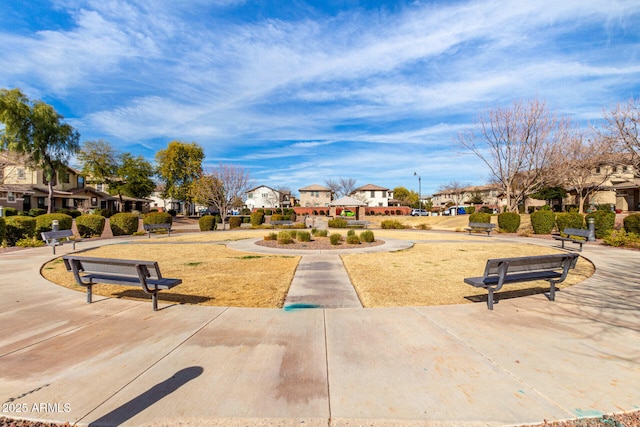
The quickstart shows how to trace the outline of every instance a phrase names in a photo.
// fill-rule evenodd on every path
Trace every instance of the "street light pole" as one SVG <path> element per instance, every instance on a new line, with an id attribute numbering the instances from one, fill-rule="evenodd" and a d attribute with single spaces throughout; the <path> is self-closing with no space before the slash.
<path id="1" fill-rule="evenodd" d="M 422 212 L 421 195 L 421 176 L 416 173 L 418 172 L 414 172 L 414 176 L 418 176 L 419 186 L 419 215 L 422 216 Z"/>

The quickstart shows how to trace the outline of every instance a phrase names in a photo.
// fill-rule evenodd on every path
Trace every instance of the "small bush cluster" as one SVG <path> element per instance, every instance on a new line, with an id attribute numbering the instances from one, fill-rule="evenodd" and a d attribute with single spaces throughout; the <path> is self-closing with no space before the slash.
<path id="1" fill-rule="evenodd" d="M 330 219 L 328 222 L 328 226 L 331 228 L 346 228 L 347 226 L 347 221 L 341 218 L 333 218 L 335 219 Z"/>
<path id="2" fill-rule="evenodd" d="M 76 218 L 76 225 L 78 232 L 79 236 L 86 238 L 98 236 L 101 236 L 104 230 L 105 225 L 106 221 L 105 217 L 98 215 L 94 215 L 88 214 L 86 215 L 82 215 Z"/>
<path id="3" fill-rule="evenodd" d="M 417 225 L 416 224 L 415 228 L 421 230 L 431 230 L 432 228 L 432 226 L 428 224 L 424 223 L 422 223 Z"/>
<path id="4" fill-rule="evenodd" d="M 267 241 L 277 241 L 278 237 L 278 233 L 272 232 L 264 236 L 264 240 Z"/>
<path id="5" fill-rule="evenodd" d="M 59 222 L 58 229 L 61 230 L 70 230 L 72 227 L 73 218 L 69 215 L 58 213 L 53 213 L 51 214 L 44 214 L 36 217 L 36 231 L 35 229 L 36 236 L 40 236 L 40 233 L 52 230 L 52 221 L 56 220 Z"/>
<path id="6" fill-rule="evenodd" d="M 337 233 L 332 233 L 329 237 L 331 245 L 339 245 L 343 238 L 341 234 Z"/>
<path id="7" fill-rule="evenodd" d="M 375 241 L 375 237 L 373 231 L 369 230 L 364 230 L 366 231 L 362 231 L 360 235 L 360 240 L 367 243 L 371 243 Z"/>
<path id="8" fill-rule="evenodd" d="M 301 242 L 310 242 L 311 240 L 311 234 L 307 231 L 297 231 L 297 240 Z"/>
<path id="9" fill-rule="evenodd" d="M 198 221 L 200 231 L 212 231 L 216 229 L 216 223 L 217 225 L 216 217 L 212 215 L 205 215 L 201 217 L 200 217 Z"/>
<path id="10" fill-rule="evenodd" d="M 257 211 L 250 214 L 250 222 L 252 226 L 257 227 L 258 227 L 263 224 L 264 220 L 264 212 Z"/>
<path id="11" fill-rule="evenodd" d="M 16 242 L 24 238 L 32 238 L 35 236 L 36 224 L 36 219 L 28 216 L 13 216 L 5 218 L 5 241 L 10 246 L 15 246 Z"/>
<path id="12" fill-rule="evenodd" d="M 242 217 L 236 216 L 230 216 L 228 220 L 230 230 L 231 229 L 233 229 L 240 228 L 242 223 Z"/>
<path id="13" fill-rule="evenodd" d="M 555 226 L 555 213 L 550 210 L 540 210 L 532 213 L 530 217 L 531 221 L 531 224 L 535 234 L 550 234 Z"/>
<path id="14" fill-rule="evenodd" d="M 0 245 L 4 241 L 6 232 L 6 226 L 5 219 L 2 217 L 0 217 Z"/>
<path id="15" fill-rule="evenodd" d="M 311 232 L 313 236 L 322 237 L 327 237 L 328 235 L 328 230 L 324 229 L 319 229 L 313 228 Z"/>
<path id="16" fill-rule="evenodd" d="M 491 221 L 491 216 L 489 213 L 483 212 L 476 212 L 470 215 L 469 216 L 469 222 L 484 223 L 490 223 Z"/>
<path id="17" fill-rule="evenodd" d="M 277 242 L 280 244 L 289 244 L 293 243 L 293 240 L 290 233 L 287 231 L 283 230 L 278 233 L 277 238 Z"/>
<path id="18" fill-rule="evenodd" d="M 514 212 L 505 212 L 498 215 L 498 223 L 499 229 L 507 233 L 516 233 L 519 227 L 521 222 L 521 218 L 519 214 Z"/>
<path id="19" fill-rule="evenodd" d="M 393 219 L 395 220 L 383 220 L 381 223 L 381 228 L 384 229 L 404 229 L 406 228 L 404 224 L 403 225 L 400 221 Z"/>
<path id="20" fill-rule="evenodd" d="M 640 247 L 640 235 L 633 232 L 628 232 L 624 230 L 612 230 L 608 235 L 603 238 L 603 243 L 610 246 L 617 247 L 623 247 L 639 249 Z"/>
<path id="21" fill-rule="evenodd" d="M 45 242 L 36 238 L 35 236 L 31 237 L 27 237 L 20 239 L 16 241 L 15 246 L 20 247 L 40 247 L 45 245 Z"/>
<path id="22" fill-rule="evenodd" d="M 18 212 L 16 208 L 10 207 L 5 207 L 3 211 L 3 215 L 6 217 L 17 216 L 18 214 Z"/>
<path id="23" fill-rule="evenodd" d="M 628 233 L 634 233 L 640 235 L 640 214 L 631 214 L 624 218 L 623 223 L 624 230 Z"/>
<path id="24" fill-rule="evenodd" d="M 135 214 L 131 213 L 126 213 L 124 212 L 113 215 L 110 219 L 110 226 L 113 236 L 132 235 L 137 232 L 139 225 L 139 216 Z"/>
<path id="25" fill-rule="evenodd" d="M 567 212 L 556 214 L 556 229 L 561 232 L 566 228 L 583 229 L 585 221 L 583 215 L 577 212 Z"/>
<path id="26" fill-rule="evenodd" d="M 356 235 L 354 230 L 350 230 L 350 231 L 354 231 L 352 234 L 347 234 L 346 243 L 349 244 L 359 244 L 361 243 L 360 238 L 357 234 Z"/>
<path id="27" fill-rule="evenodd" d="M 594 219 L 595 233 L 595 238 L 603 238 L 605 237 L 614 230 L 615 222 L 615 212 L 608 210 L 598 210 L 595 212 L 589 213 L 586 217 L 587 219 L 592 218 Z"/>
<path id="28" fill-rule="evenodd" d="M 143 215 L 143 224 L 172 224 L 173 217 L 169 213 L 165 212 L 151 212 Z"/>

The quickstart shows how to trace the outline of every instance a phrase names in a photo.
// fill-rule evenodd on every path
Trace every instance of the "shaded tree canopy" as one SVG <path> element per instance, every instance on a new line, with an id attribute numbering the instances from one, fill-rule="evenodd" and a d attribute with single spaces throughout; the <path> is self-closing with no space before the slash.
<path id="1" fill-rule="evenodd" d="M 79 133 L 71 126 L 63 122 L 64 117 L 55 111 L 53 107 L 39 100 L 32 101 L 18 89 L 0 89 L 0 123 L 4 123 L 4 128 L 0 130 L 0 149 L 8 150 L 26 156 L 28 164 L 42 170 L 48 183 L 48 211 L 53 212 L 53 186 L 56 185 L 58 176 L 65 173 L 70 157 L 79 150 Z"/>

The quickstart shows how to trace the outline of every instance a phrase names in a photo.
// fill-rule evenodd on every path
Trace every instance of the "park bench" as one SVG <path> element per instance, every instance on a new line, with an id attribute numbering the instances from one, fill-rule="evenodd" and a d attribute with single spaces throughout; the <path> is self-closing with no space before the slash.
<path id="1" fill-rule="evenodd" d="M 574 243 L 579 244 L 579 251 L 582 252 L 582 245 L 587 242 L 590 236 L 590 232 L 589 230 L 570 228 L 565 228 L 561 234 L 552 236 L 556 240 L 561 240 L 563 250 L 565 241 L 569 241 Z"/>
<path id="2" fill-rule="evenodd" d="M 153 310 L 157 312 L 157 295 L 159 291 L 170 289 L 182 283 L 182 279 L 164 278 L 161 273 L 158 263 L 154 261 L 133 260 L 89 257 L 84 257 L 72 255 L 64 255 L 63 259 L 67 270 L 72 272 L 78 284 L 87 288 L 87 303 L 92 303 L 92 286 L 97 283 L 130 286 L 141 286 L 143 291 L 152 296 Z"/>
<path id="3" fill-rule="evenodd" d="M 41 232 L 41 236 L 46 245 L 51 246 L 53 250 L 54 256 L 56 252 L 56 247 L 67 243 L 72 243 L 74 251 L 75 249 L 75 245 L 77 241 L 81 240 L 76 238 L 71 230 L 58 230 L 56 231 L 49 231 Z"/>
<path id="4" fill-rule="evenodd" d="M 293 221 L 289 220 L 277 220 L 273 221 L 270 221 L 270 226 L 271 224 L 272 228 L 277 228 L 277 226 L 282 225 L 291 226 L 293 223 Z"/>
<path id="5" fill-rule="evenodd" d="M 493 310 L 494 292 L 500 290 L 506 284 L 540 280 L 547 280 L 550 284 L 549 300 L 554 301 L 555 297 L 555 285 L 565 280 L 570 269 L 575 267 L 579 255 L 575 253 L 556 254 L 510 258 L 488 259 L 483 276 L 464 279 L 464 282 L 475 287 L 488 289 L 488 310 Z"/>
<path id="6" fill-rule="evenodd" d="M 490 232 L 494 230 L 496 226 L 495 224 L 487 223 L 470 222 L 468 226 L 468 227 L 465 228 L 469 233 L 470 236 L 472 232 L 486 232 L 489 237 L 490 233 Z"/>
<path id="7" fill-rule="evenodd" d="M 171 224 L 169 223 L 163 223 L 159 224 L 143 224 L 144 231 L 148 233 L 148 237 L 150 238 L 152 232 L 158 232 L 166 230 L 168 234 L 169 238 L 170 236 L 171 228 Z"/>
<path id="8" fill-rule="evenodd" d="M 363 220 L 347 220 L 347 227 L 362 228 L 367 228 L 370 223 L 369 221 Z"/>

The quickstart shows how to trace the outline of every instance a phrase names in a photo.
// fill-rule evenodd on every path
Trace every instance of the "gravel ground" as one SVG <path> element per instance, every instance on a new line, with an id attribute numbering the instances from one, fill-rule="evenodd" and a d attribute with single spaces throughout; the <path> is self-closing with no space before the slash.
<path id="1" fill-rule="evenodd" d="M 593 418 L 586 418 L 567 421 L 559 421 L 549 422 L 545 421 L 539 424 L 523 426 L 521 427 L 599 427 L 603 426 L 610 427 L 640 427 L 640 411 L 625 413 L 610 415 Z M 0 417 L 0 427 L 71 427 L 70 423 L 59 424 L 16 420 Z"/>

